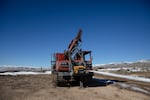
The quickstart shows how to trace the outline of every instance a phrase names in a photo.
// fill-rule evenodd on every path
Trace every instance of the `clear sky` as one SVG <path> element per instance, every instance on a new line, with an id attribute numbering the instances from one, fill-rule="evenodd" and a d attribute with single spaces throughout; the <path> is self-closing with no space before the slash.
<path id="1" fill-rule="evenodd" d="M 90 0 L 0 0 L 0 65 L 15 65 L 34 66 L 45 67 L 50 66 L 51 54 L 55 52 L 63 52 L 67 47 L 71 40 L 75 37 L 80 27 L 83 31 L 82 38 L 83 42 L 82 46 L 84 50 L 92 50 L 93 58 L 93 64 L 100 64 L 113 62 L 134 61 L 142 59 L 150 59 L 150 1 L 148 0 Z"/>

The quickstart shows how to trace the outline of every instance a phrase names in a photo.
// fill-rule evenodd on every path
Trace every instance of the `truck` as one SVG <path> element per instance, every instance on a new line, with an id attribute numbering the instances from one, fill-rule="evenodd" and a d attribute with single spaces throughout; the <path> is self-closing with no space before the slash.
<path id="1" fill-rule="evenodd" d="M 68 85 L 69 86 L 71 82 L 78 82 L 81 88 L 88 86 L 88 82 L 91 80 L 92 80 L 94 74 L 91 72 L 92 68 L 92 58 L 91 51 L 87 50 L 82 50 L 81 47 L 82 41 L 81 37 L 82 33 L 82 30 L 80 29 L 76 37 L 72 40 L 68 46 L 67 50 L 63 50 L 65 51 L 60 53 L 61 52 L 54 53 L 51 61 L 51 69 L 52 73 L 53 81 L 54 86 L 59 86 L 61 82 L 67 83 Z"/>

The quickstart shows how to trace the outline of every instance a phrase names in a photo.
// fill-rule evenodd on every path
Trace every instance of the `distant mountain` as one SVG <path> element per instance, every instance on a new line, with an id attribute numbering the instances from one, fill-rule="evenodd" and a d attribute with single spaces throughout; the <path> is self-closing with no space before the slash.
<path id="1" fill-rule="evenodd" d="M 109 68 L 113 68 L 126 67 L 143 67 L 148 68 L 149 67 L 150 69 L 150 60 L 141 60 L 133 62 L 129 62 L 115 63 L 108 64 L 98 65 L 94 66 L 94 69 Z"/>

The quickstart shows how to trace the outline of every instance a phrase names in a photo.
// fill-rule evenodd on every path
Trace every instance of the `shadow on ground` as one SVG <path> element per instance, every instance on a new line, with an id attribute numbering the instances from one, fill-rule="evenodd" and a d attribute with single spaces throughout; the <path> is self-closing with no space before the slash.
<path id="1" fill-rule="evenodd" d="M 116 83 L 117 82 L 126 82 L 124 81 L 115 80 L 105 79 L 94 78 L 88 82 L 87 85 L 89 87 L 98 87 L 105 86 Z M 74 82 L 76 81 L 68 83 L 63 82 L 59 83 L 59 86 L 62 87 L 73 87 L 80 86 L 79 83 L 80 82 Z"/>

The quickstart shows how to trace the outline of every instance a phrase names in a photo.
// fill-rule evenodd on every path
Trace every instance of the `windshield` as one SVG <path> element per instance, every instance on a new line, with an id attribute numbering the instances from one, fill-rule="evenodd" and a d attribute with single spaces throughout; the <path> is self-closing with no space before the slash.
<path id="1" fill-rule="evenodd" d="M 61 66 L 68 66 L 69 65 L 68 62 L 61 62 Z"/>
<path id="2" fill-rule="evenodd" d="M 74 62 L 74 65 L 77 66 L 82 66 L 85 65 L 81 62 Z"/>

